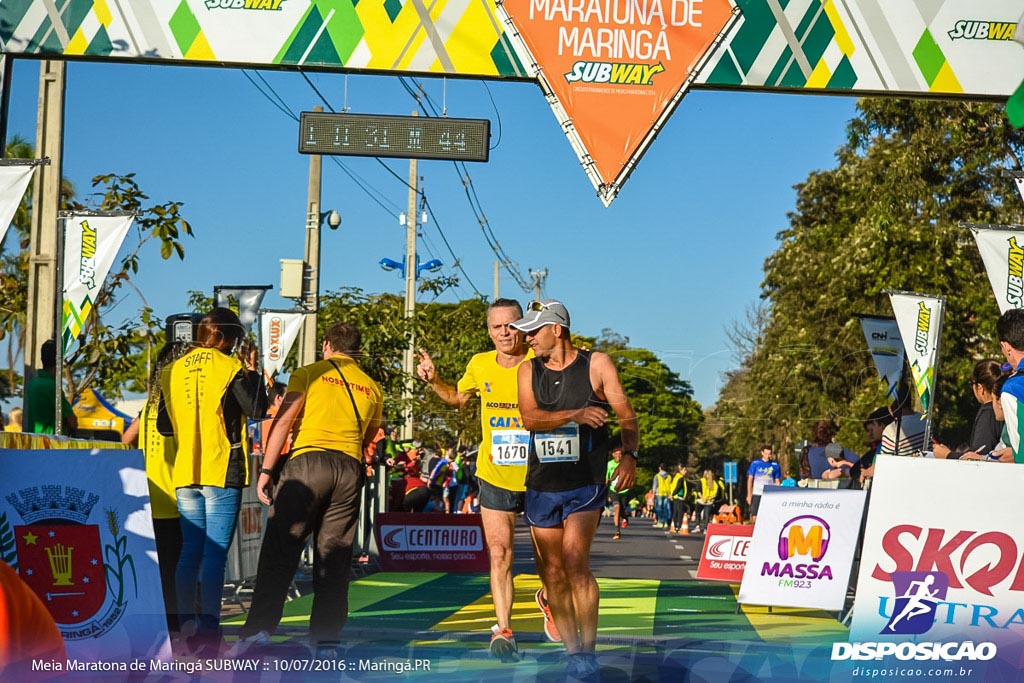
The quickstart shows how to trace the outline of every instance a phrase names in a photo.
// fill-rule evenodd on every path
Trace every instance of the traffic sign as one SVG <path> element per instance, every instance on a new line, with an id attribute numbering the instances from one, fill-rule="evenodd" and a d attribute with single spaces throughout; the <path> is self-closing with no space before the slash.
<path id="1" fill-rule="evenodd" d="M 738 462 L 733 461 L 723 463 L 724 471 L 724 481 L 729 484 L 734 484 L 738 483 Z"/>

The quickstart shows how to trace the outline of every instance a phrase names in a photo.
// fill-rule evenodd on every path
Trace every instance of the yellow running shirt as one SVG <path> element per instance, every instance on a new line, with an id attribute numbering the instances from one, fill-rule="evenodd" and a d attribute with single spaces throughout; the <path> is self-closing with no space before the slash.
<path id="1" fill-rule="evenodd" d="M 362 462 L 363 436 L 370 428 L 374 434 L 381 424 L 383 404 L 383 394 L 380 386 L 365 373 L 351 357 L 335 356 L 295 370 L 290 377 L 286 393 L 302 393 L 305 397 L 303 409 L 293 429 L 292 456 L 299 456 L 307 450 L 327 450 L 340 451 Z M 359 432 L 353 408 L 353 400 L 358 408 L 359 418 L 363 433 Z M 351 390 L 351 398 L 342 381 L 342 373 Z"/>
<path id="2" fill-rule="evenodd" d="M 497 362 L 497 350 L 474 355 L 468 364 L 464 376 L 458 381 L 457 390 L 463 393 L 478 393 L 481 401 L 481 422 L 483 438 L 477 460 L 477 477 L 494 486 L 516 492 L 525 491 L 525 477 L 530 435 L 522 426 L 518 405 L 518 364 L 511 368 L 503 368 Z M 524 362 L 534 356 L 531 348 L 525 357 Z"/>

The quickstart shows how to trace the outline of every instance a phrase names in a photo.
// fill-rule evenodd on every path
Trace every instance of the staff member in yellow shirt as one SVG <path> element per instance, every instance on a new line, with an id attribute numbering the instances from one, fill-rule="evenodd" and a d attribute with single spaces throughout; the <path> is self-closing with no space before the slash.
<path id="1" fill-rule="evenodd" d="M 236 655 L 249 646 L 266 644 L 281 620 L 285 598 L 309 535 L 316 532 L 313 577 L 313 602 L 309 621 L 311 642 L 319 648 L 336 648 L 348 613 L 348 587 L 361 491 L 366 475 L 361 454 L 372 443 L 382 423 L 383 391 L 359 366 L 361 332 L 352 324 L 339 322 L 328 329 L 322 346 L 323 360 L 296 370 L 290 377 L 286 394 L 266 440 L 263 465 L 256 489 L 261 502 L 271 506 L 266 531 L 260 553 L 253 599 Z M 294 436 L 287 461 L 280 455 L 290 433 Z"/>
<path id="2" fill-rule="evenodd" d="M 187 643 L 194 654 L 215 656 L 221 646 L 220 612 L 227 553 L 237 523 L 242 488 L 248 484 L 248 470 L 243 445 L 245 417 L 263 417 L 268 404 L 260 373 L 256 371 L 257 349 L 242 343 L 239 359 L 231 355 L 245 334 L 237 315 L 227 308 L 216 308 L 202 318 L 197 329 L 196 347 L 162 371 L 160 433 L 175 437 L 176 445 L 172 476 L 182 528 L 182 547 L 175 580 L 182 631 L 190 632 L 189 622 L 195 623 L 195 636 Z M 197 583 L 201 613 L 196 616 Z"/>

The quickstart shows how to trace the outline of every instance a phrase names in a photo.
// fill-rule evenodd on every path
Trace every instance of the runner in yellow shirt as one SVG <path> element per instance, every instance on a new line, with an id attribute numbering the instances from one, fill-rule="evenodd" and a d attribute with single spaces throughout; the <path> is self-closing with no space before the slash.
<path id="1" fill-rule="evenodd" d="M 516 517 L 523 509 L 530 433 L 524 429 L 518 407 L 517 373 L 519 365 L 534 355 L 524 344 L 522 334 L 509 326 L 523 315 L 522 308 L 516 300 L 498 299 L 488 307 L 487 325 L 495 350 L 475 355 L 468 364 L 465 373 L 455 387 L 438 378 L 432 359 L 426 351 L 419 350 L 417 373 L 445 403 L 461 408 L 474 396 L 480 396 L 483 439 L 477 460 L 477 477 L 479 481 L 481 514 L 490 557 L 490 584 L 498 623 L 492 628 L 491 654 L 508 663 L 518 659 L 518 651 L 511 627 L 511 616 L 514 593 L 512 566 Z M 543 587 L 534 596 L 545 616 L 545 635 L 553 643 L 561 640 L 550 614 Z"/>

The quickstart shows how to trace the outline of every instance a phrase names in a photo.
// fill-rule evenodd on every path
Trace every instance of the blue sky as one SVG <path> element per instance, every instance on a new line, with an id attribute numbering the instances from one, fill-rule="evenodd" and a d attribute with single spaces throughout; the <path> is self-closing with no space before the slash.
<path id="1" fill-rule="evenodd" d="M 596 336 L 606 327 L 655 352 L 694 387 L 695 397 L 705 407 L 715 402 L 725 371 L 737 365 L 725 332 L 759 298 L 763 260 L 773 251 L 795 201 L 793 186 L 816 169 L 831 168 L 856 102 L 849 97 L 696 91 L 688 94 L 610 208 L 603 208 L 536 84 L 466 80 L 419 79 L 435 104 L 446 102 L 449 116 L 490 118 L 493 148 L 488 164 L 467 164 L 478 199 L 497 239 L 525 276 L 529 269 L 547 268 L 545 295 L 565 301 L 577 332 Z M 161 261 L 153 245 L 135 282 L 150 306 L 161 316 L 185 310 L 188 289 L 211 293 L 214 285 L 273 284 L 264 306 L 289 309 L 292 303 L 277 296 L 280 258 L 302 258 L 308 158 L 297 153 L 298 126 L 236 69 L 70 63 L 67 72 L 64 173 L 84 195 L 94 174 L 132 172 L 153 201 L 181 200 L 196 237 L 185 241 L 186 261 Z M 344 221 L 338 231 L 323 230 L 321 289 L 355 286 L 370 292 L 403 292 L 401 276 L 380 270 L 379 258 L 402 259 L 405 241 L 397 214 L 407 206 L 407 161 L 385 160 L 401 181 L 371 158 L 335 157 L 373 193 L 364 192 L 332 159 L 324 156 L 323 209 L 338 209 Z M 419 174 L 436 219 L 422 228 L 418 249 L 423 258 L 440 257 L 450 275 L 452 259 L 437 230 L 441 229 L 478 291 L 493 296 L 493 256 L 451 161 L 419 161 Z M 417 105 L 395 77 L 309 73 L 310 80 L 337 111 L 346 103 L 356 113 L 409 114 Z M 9 134 L 35 139 L 38 63 L 20 60 L 14 63 Z M 259 72 L 275 93 L 295 113 L 324 103 L 300 73 Z M 136 316 L 143 302 L 133 293 L 125 297 L 112 315 L 121 319 Z M 503 270 L 499 295 L 527 300 L 530 296 Z M 450 301 L 476 295 L 467 281 L 440 299 Z M 269 93 L 254 72 L 246 72 Z"/>

